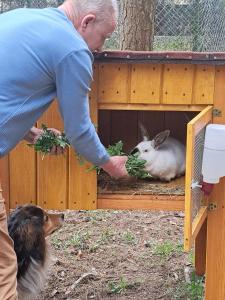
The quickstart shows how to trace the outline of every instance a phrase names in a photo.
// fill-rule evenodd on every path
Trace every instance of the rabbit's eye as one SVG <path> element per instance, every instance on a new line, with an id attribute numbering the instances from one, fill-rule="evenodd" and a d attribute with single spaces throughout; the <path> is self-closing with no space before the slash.
<path id="1" fill-rule="evenodd" d="M 148 149 L 145 149 L 144 151 L 145 153 L 148 152 Z"/>

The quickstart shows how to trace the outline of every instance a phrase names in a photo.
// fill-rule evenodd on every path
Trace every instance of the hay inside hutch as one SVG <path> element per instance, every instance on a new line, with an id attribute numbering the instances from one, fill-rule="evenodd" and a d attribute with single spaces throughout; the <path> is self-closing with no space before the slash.
<path id="1" fill-rule="evenodd" d="M 174 111 L 140 111 L 102 110 L 99 112 L 98 123 L 98 130 L 100 138 L 105 146 L 113 145 L 119 141 L 123 141 L 123 149 L 125 153 L 129 154 L 138 143 L 142 141 L 142 136 L 139 127 L 140 121 L 148 131 L 150 139 L 153 139 L 156 134 L 166 129 L 170 129 L 171 135 L 185 145 L 186 143 L 187 124 L 198 112 Z M 134 178 L 114 180 L 102 172 L 98 176 L 98 195 L 105 194 L 111 195 L 115 194 L 128 195 L 151 195 L 152 199 L 157 199 L 158 196 L 169 196 L 174 198 L 182 196 L 184 197 L 184 193 L 185 186 L 184 177 L 175 179 L 168 183 L 163 182 L 152 178 L 146 179 L 138 179 Z"/>

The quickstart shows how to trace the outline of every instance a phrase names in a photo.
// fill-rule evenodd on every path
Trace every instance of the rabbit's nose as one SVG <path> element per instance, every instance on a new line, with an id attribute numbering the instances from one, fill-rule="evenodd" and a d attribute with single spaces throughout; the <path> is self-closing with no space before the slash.
<path id="1" fill-rule="evenodd" d="M 133 148 L 135 149 L 131 150 L 130 154 L 134 154 L 140 151 L 139 150 L 138 148 Z"/>

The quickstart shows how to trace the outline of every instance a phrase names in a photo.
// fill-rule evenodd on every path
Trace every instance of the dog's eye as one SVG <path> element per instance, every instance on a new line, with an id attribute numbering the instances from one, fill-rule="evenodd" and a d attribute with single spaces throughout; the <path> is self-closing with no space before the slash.
<path id="1" fill-rule="evenodd" d="M 45 215 L 44 218 L 44 222 L 47 222 L 48 220 L 48 215 Z"/>
<path id="2" fill-rule="evenodd" d="M 148 152 L 148 149 L 145 149 L 144 151 L 145 153 Z"/>

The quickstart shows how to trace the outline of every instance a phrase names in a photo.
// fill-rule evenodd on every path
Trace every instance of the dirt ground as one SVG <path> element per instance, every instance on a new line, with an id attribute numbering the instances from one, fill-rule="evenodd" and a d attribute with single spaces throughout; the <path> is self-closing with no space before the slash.
<path id="1" fill-rule="evenodd" d="M 120 211 L 100 210 L 96 211 L 65 211 L 65 225 L 50 237 L 50 242 L 56 259 L 46 288 L 38 298 L 38 300 L 51 299 L 83 300 L 90 299 L 151 300 L 162 299 L 166 300 L 181 299 L 203 299 L 188 294 L 185 281 L 187 270 L 192 270 L 193 254 L 185 254 L 182 250 L 184 214 L 180 212 Z"/>

